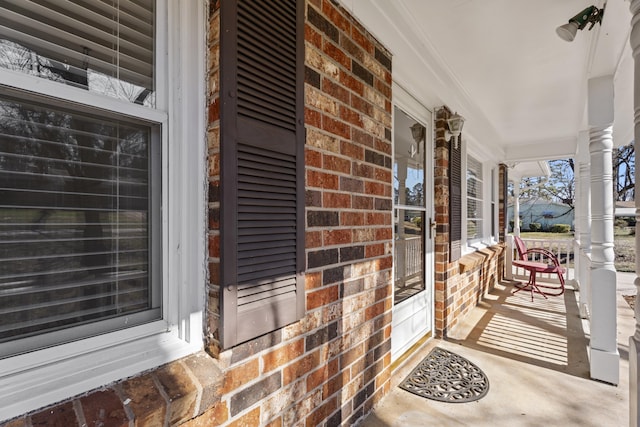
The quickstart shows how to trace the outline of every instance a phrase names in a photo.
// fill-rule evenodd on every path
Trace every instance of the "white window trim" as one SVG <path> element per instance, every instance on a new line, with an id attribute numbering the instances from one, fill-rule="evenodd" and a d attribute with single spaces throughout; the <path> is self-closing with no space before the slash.
<path id="1" fill-rule="evenodd" d="M 206 190 L 207 186 L 206 143 L 206 104 L 205 67 L 207 6 L 205 1 L 181 2 L 174 0 L 158 0 L 158 24 L 167 22 L 169 32 L 158 28 L 158 34 L 169 34 L 167 54 L 158 56 L 159 70 L 168 69 L 167 73 L 159 72 L 157 104 L 169 112 L 157 111 L 115 99 L 111 99 L 71 87 L 5 70 L 0 70 L 0 81 L 16 88 L 33 91 L 65 100 L 82 103 L 162 123 L 163 164 L 162 168 L 163 182 L 162 216 L 163 233 L 163 320 L 0 360 L 0 420 L 6 420 L 153 368 L 202 349 L 206 274 Z"/>
<path id="2" fill-rule="evenodd" d="M 497 164 L 477 152 L 468 146 L 472 143 L 463 136 L 462 147 L 462 171 L 463 175 L 461 192 L 463 196 L 462 221 L 461 225 L 463 238 L 466 243 L 462 248 L 462 256 L 493 245 L 498 242 L 496 236 L 491 235 L 491 207 L 492 185 L 492 177 L 491 170 L 497 168 Z M 466 178 L 467 168 L 467 160 L 469 155 L 473 157 L 482 164 L 482 189 L 483 193 L 482 222 L 482 236 L 475 239 L 467 239 L 467 182 Z M 494 183 L 493 190 L 493 196 L 497 207 L 497 183 Z M 497 224 L 498 218 L 497 209 L 496 208 L 495 220 Z"/>
<path id="3" fill-rule="evenodd" d="M 499 168 L 498 164 L 493 164 L 492 162 L 488 175 L 490 194 L 489 204 L 487 213 L 487 217 L 495 224 L 495 229 L 493 235 L 491 232 L 491 221 L 489 224 L 488 229 L 489 243 L 493 245 L 498 243 L 499 239 L 499 193 L 498 189 L 499 185 Z M 492 218 L 491 205 L 495 206 Z"/>

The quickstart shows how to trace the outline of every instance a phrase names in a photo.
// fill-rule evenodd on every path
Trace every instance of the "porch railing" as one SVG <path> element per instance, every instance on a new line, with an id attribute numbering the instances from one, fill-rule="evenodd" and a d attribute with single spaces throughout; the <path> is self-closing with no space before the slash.
<path id="1" fill-rule="evenodd" d="M 425 289 L 423 277 L 424 265 L 424 252 L 423 239 L 420 237 L 409 237 L 395 240 L 395 303 L 400 302 Z"/>
<path id="2" fill-rule="evenodd" d="M 396 282 L 400 280 L 409 280 L 422 274 L 423 266 L 423 260 L 424 256 L 423 251 L 423 242 L 421 237 L 413 237 L 411 238 L 399 239 L 395 241 L 395 259 L 397 260 L 396 264 L 395 275 Z"/>
<path id="3" fill-rule="evenodd" d="M 523 239 L 528 249 L 536 247 L 545 249 L 555 254 L 560 264 L 566 269 L 565 280 L 575 280 L 575 264 L 574 239 L 556 239 L 552 240 L 542 239 Z M 513 265 L 512 270 L 513 278 L 519 280 L 528 279 L 528 272 L 522 268 Z M 539 274 L 538 278 L 551 283 L 558 283 L 559 280 L 556 274 Z M 531 260 L 543 262 L 547 262 L 541 254 L 532 254 Z M 518 255 L 513 244 L 510 245 L 513 250 L 513 259 L 518 259 Z"/>

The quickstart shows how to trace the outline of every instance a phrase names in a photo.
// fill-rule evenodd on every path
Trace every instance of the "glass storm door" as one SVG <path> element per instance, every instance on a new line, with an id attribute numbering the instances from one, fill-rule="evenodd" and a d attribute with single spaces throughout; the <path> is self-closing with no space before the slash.
<path id="1" fill-rule="evenodd" d="M 431 227 L 432 219 L 432 177 L 431 113 L 425 109 L 418 111 L 420 122 L 399 108 L 395 106 L 393 127 L 394 145 L 394 202 L 393 211 L 394 233 L 394 302 L 392 326 L 392 359 L 396 359 L 432 330 L 433 318 L 433 268 Z"/>

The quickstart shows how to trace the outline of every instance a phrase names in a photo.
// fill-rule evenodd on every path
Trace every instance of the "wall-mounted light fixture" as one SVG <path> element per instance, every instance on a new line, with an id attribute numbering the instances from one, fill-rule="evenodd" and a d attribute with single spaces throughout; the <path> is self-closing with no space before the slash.
<path id="1" fill-rule="evenodd" d="M 412 137 L 416 144 L 411 144 L 409 153 L 412 159 L 415 155 L 420 153 L 420 147 L 425 137 L 425 132 L 426 130 L 424 126 L 419 123 L 416 123 L 410 127 Z"/>
<path id="2" fill-rule="evenodd" d="M 588 30 L 592 29 L 597 22 L 601 24 L 605 8 L 599 9 L 595 6 L 590 6 L 571 18 L 568 23 L 560 26 L 556 30 L 557 35 L 564 40 L 570 42 L 574 40 L 577 30 L 581 30 L 585 28 L 587 24 L 591 24 Z"/>
<path id="3" fill-rule="evenodd" d="M 419 143 L 423 141 L 425 136 L 425 127 L 419 123 L 416 123 L 410 127 L 411 133 L 412 133 L 412 137 L 416 143 Z"/>
<path id="4" fill-rule="evenodd" d="M 447 121 L 448 127 L 449 129 L 445 131 L 445 140 L 450 140 L 453 136 L 454 140 L 454 147 L 457 151 L 458 147 L 458 137 L 461 133 L 465 120 L 466 119 L 455 112 Z"/>

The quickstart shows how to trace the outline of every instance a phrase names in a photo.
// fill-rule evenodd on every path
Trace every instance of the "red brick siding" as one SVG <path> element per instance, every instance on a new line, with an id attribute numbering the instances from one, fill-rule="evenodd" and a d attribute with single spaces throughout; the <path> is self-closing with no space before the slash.
<path id="1" fill-rule="evenodd" d="M 220 353 L 220 361 L 225 370 L 225 386 L 221 395 L 231 422 L 245 422 L 244 417 L 259 420 L 259 425 L 305 426 L 328 425 L 349 425 L 369 411 L 373 405 L 388 389 L 390 360 L 391 280 L 392 255 L 390 251 L 392 235 L 391 220 L 391 59 L 389 53 L 343 10 L 328 0 L 309 0 L 305 8 L 305 122 L 307 133 L 305 155 L 306 213 L 306 316 L 300 321 L 274 332 Z M 215 330 L 211 329 L 209 335 L 213 348 L 217 343 Z M 209 313 L 216 313 L 217 299 L 211 299 Z M 219 208 L 218 201 L 210 199 L 210 209 Z M 210 260 L 217 263 L 217 257 L 211 252 Z M 211 182 L 217 182 L 217 175 L 211 174 Z M 217 292 L 212 280 L 211 291 Z M 209 231 L 217 236 L 217 228 Z"/>
<path id="2" fill-rule="evenodd" d="M 215 357 L 220 353 L 220 347 L 219 326 L 220 322 L 220 253 L 219 249 L 220 231 L 220 122 L 219 108 L 216 115 L 209 114 L 207 133 L 209 164 L 208 208 L 209 216 L 208 234 L 209 248 L 208 269 L 209 273 L 206 314 L 205 337 L 208 352 Z M 212 1 L 210 5 L 210 13 L 208 39 L 208 88 L 207 99 L 210 106 L 219 104 L 220 72 L 220 18 L 219 1 Z"/>
<path id="3" fill-rule="evenodd" d="M 455 327 L 497 282 L 503 278 L 504 262 L 504 248 L 502 244 L 469 254 L 454 262 L 449 262 L 449 231 L 450 227 L 449 210 L 449 142 L 445 139 L 446 121 L 452 113 L 446 106 L 436 111 L 435 124 L 435 139 L 434 200 L 437 223 L 435 245 L 435 335 L 444 338 L 450 330 Z M 505 223 L 500 222 L 501 230 Z"/>
<path id="4" fill-rule="evenodd" d="M 87 424 L 151 426 L 161 425 L 212 426 L 327 426 L 350 425 L 365 415 L 389 390 L 392 293 L 391 269 L 392 265 L 391 58 L 389 53 L 345 11 L 329 0 L 308 0 L 306 4 L 305 48 L 306 188 L 306 315 L 301 321 L 222 352 L 219 343 L 220 308 L 219 304 L 220 232 L 220 196 L 219 1 L 210 1 L 208 45 L 208 109 L 208 153 L 209 157 L 208 232 L 209 252 L 205 336 L 207 353 L 202 352 L 10 421 L 10 426 L 34 425 L 41 421 L 68 426 Z"/>

